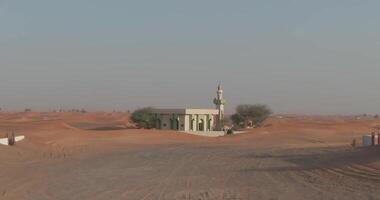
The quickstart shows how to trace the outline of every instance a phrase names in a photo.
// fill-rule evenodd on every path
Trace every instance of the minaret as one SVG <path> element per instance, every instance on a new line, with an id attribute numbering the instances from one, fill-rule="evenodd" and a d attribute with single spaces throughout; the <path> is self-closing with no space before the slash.
<path id="1" fill-rule="evenodd" d="M 216 105 L 216 109 L 218 109 L 218 117 L 216 125 L 216 129 L 219 131 L 221 131 L 222 130 L 224 126 L 223 122 L 224 118 L 224 111 L 225 99 L 223 97 L 223 91 L 221 86 L 219 83 L 217 92 L 217 96 L 218 97 L 214 98 L 214 104 Z"/>

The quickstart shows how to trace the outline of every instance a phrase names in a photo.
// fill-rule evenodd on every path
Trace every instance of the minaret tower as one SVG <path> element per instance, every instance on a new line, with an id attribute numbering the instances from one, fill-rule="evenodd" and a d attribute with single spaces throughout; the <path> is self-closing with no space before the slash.
<path id="1" fill-rule="evenodd" d="M 219 83 L 217 92 L 217 96 L 218 97 L 214 98 L 214 104 L 216 105 L 216 109 L 218 109 L 218 117 L 216 125 L 216 129 L 219 131 L 221 131 L 222 130 L 224 126 L 223 122 L 224 118 L 224 111 L 225 99 L 223 97 L 223 91 L 221 86 Z"/>

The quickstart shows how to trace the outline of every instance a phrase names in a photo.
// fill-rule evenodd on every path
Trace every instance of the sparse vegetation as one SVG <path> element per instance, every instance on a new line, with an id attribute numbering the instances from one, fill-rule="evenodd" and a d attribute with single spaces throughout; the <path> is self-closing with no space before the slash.
<path id="1" fill-rule="evenodd" d="M 235 133 L 234 132 L 232 129 L 228 129 L 226 133 L 227 135 L 231 135 Z"/>
<path id="2" fill-rule="evenodd" d="M 134 111 L 132 114 L 131 119 L 139 128 L 144 128 L 149 129 L 154 128 L 154 118 L 151 113 L 152 113 L 152 108 L 150 107 L 146 107 Z"/>
<path id="3" fill-rule="evenodd" d="M 31 112 L 32 110 L 28 108 L 24 109 L 24 112 Z"/>
<path id="4" fill-rule="evenodd" d="M 241 127 L 253 126 L 254 127 L 260 127 L 262 124 L 272 113 L 271 109 L 268 106 L 264 104 L 253 104 L 255 105 L 243 104 L 245 105 L 241 105 L 237 106 L 235 114 L 231 116 L 231 119 L 235 125 L 237 125 Z"/>
<path id="5" fill-rule="evenodd" d="M 354 149 L 356 146 L 356 139 L 353 139 L 352 143 L 351 144 L 351 145 Z"/>
<path id="6" fill-rule="evenodd" d="M 233 122 L 233 124 L 237 126 L 242 126 L 240 127 L 244 126 L 244 119 L 240 114 L 236 113 L 234 114 L 230 117 L 232 122 Z"/>

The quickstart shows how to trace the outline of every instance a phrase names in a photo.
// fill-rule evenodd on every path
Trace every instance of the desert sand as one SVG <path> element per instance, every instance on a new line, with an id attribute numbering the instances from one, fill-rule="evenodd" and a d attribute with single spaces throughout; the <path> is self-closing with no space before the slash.
<path id="1" fill-rule="evenodd" d="M 374 130 L 380 125 L 380 120 L 362 118 L 331 116 L 304 116 L 292 115 L 270 117 L 262 128 L 248 129 L 242 134 L 215 138 L 203 137 L 168 131 L 134 129 L 127 113 L 0 113 L 0 136 L 12 130 L 18 135 L 25 135 L 26 139 L 13 146 L 0 146 L 0 200 L 17 200 L 24 199 L 43 200 L 60 199 L 64 200 L 103 199 L 164 199 L 225 200 L 248 199 L 380 199 L 380 147 L 354 148 L 350 146 L 353 139 L 357 139 L 359 146 L 361 136 Z"/>

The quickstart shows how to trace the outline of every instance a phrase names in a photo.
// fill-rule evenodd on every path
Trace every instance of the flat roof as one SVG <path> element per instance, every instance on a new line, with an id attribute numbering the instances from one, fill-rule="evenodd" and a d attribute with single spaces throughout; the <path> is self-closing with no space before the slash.
<path id="1" fill-rule="evenodd" d="M 215 115 L 219 113 L 220 112 L 216 109 L 196 109 L 190 108 L 172 109 L 161 109 L 157 108 L 159 109 L 153 109 L 152 112 L 156 114 L 213 114 Z"/>

